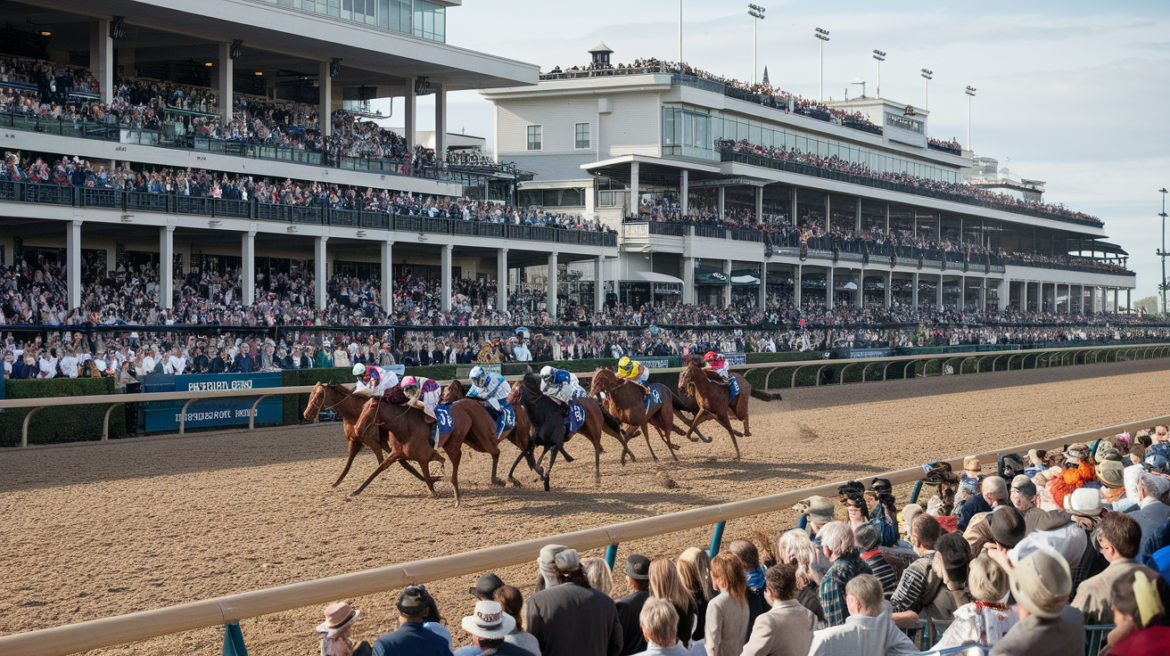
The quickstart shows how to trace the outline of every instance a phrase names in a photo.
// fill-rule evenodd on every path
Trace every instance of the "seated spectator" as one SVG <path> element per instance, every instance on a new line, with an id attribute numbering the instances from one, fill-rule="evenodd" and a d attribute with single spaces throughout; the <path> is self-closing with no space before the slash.
<path id="1" fill-rule="evenodd" d="M 764 598 L 765 578 L 765 568 L 760 565 L 758 551 L 755 545 L 750 540 L 734 540 L 727 549 L 738 558 L 743 565 L 747 580 L 747 599 L 749 610 L 749 634 L 745 637 L 750 638 L 750 630 L 758 616 L 766 611 L 767 603 Z"/>
<path id="2" fill-rule="evenodd" d="M 642 634 L 639 617 L 643 606 L 650 597 L 649 586 L 649 574 L 650 560 L 644 556 L 633 554 L 627 558 L 626 569 L 627 583 L 632 592 L 616 603 L 618 618 L 622 628 L 623 642 L 620 654 L 624 656 L 644 651 L 646 647 L 645 640 Z"/>
<path id="3" fill-rule="evenodd" d="M 1170 492 L 1170 480 L 1152 473 L 1145 472 L 1138 479 L 1137 492 L 1138 510 L 1133 511 L 1131 515 L 1140 525 L 1143 537 L 1151 534 L 1170 517 L 1170 506 L 1165 503 Z"/>
<path id="4" fill-rule="evenodd" d="M 576 551 L 557 545 L 550 545 L 542 551 L 542 560 L 547 562 L 546 554 L 554 553 L 551 568 L 552 586 L 531 595 L 527 601 L 525 622 L 530 632 L 537 640 L 543 655 L 617 656 L 622 650 L 622 629 L 615 604 L 608 596 L 590 588 L 582 570 Z M 548 565 L 543 561 L 542 575 Z"/>
<path id="5" fill-rule="evenodd" d="M 983 554 L 971 562 L 967 581 L 972 601 L 955 610 L 952 622 L 933 649 L 938 650 L 969 644 L 991 647 L 1010 630 L 1019 619 L 1015 610 L 1002 603 L 1009 591 L 1009 582 L 1007 573 L 989 557 Z"/>
<path id="6" fill-rule="evenodd" d="M 817 620 L 815 615 L 795 600 L 797 566 L 789 563 L 781 563 L 769 568 L 766 573 L 765 597 L 771 608 L 755 620 L 751 632 L 751 636 L 740 656 L 804 656 L 808 654 Z"/>
<path id="7" fill-rule="evenodd" d="M 887 601 L 897 587 L 898 583 L 898 577 L 893 567 L 883 555 L 880 546 L 880 537 L 876 528 L 869 524 L 863 524 L 854 530 L 856 543 L 862 560 L 868 565 L 871 571 L 882 583 L 884 594 Z"/>
<path id="8" fill-rule="evenodd" d="M 1099 552 L 1109 564 L 1104 571 L 1084 581 L 1079 585 L 1072 606 L 1083 612 L 1086 625 L 1114 624 L 1112 609 L 1112 585 L 1119 579 L 1130 577 L 1134 571 L 1141 571 L 1151 578 L 1157 576 L 1157 572 L 1135 561 L 1141 542 L 1141 527 L 1131 516 L 1117 512 L 1109 512 L 1101 521 L 1097 536 Z"/>
<path id="9" fill-rule="evenodd" d="M 960 513 L 958 524 L 958 530 L 965 532 L 976 515 L 990 512 L 997 504 L 1002 505 L 1010 502 L 1006 486 L 1002 478 L 995 475 L 981 481 L 980 494 L 973 496 L 964 503 Z"/>
<path id="10" fill-rule="evenodd" d="M 481 575 L 477 582 L 475 587 L 469 589 L 469 594 L 473 595 L 477 600 L 482 601 L 493 600 L 495 591 L 504 586 L 504 582 L 495 574 L 490 572 Z"/>
<path id="11" fill-rule="evenodd" d="M 1013 566 L 1006 553 L 998 550 L 988 552 L 998 565 L 1009 573 L 1011 593 L 1016 602 L 1019 621 L 991 649 L 991 656 L 1056 656 L 1085 655 L 1083 613 L 1067 604 L 1072 588 L 1072 577 L 1068 564 L 1060 554 L 1047 547 L 1041 547 L 1026 556 Z"/>
<path id="12" fill-rule="evenodd" d="M 400 627 L 396 631 L 382 636 L 373 644 L 372 656 L 394 656 L 402 654 L 409 654 L 423 656 L 453 656 L 448 641 L 423 626 L 430 614 L 433 601 L 426 588 L 421 586 L 409 586 L 401 593 L 396 605 L 399 612 Z"/>
<path id="13" fill-rule="evenodd" d="M 607 595 L 611 593 L 613 588 L 612 577 L 609 565 L 604 558 L 593 557 L 582 560 L 582 568 L 591 587 Z"/>
<path id="14" fill-rule="evenodd" d="M 819 623 L 825 623 L 824 613 L 819 598 L 819 587 L 822 575 L 814 566 L 816 559 L 814 548 L 807 532 L 798 528 L 784 532 L 778 540 L 776 552 L 778 563 L 793 564 L 796 568 L 796 600 L 816 616 Z"/>
<path id="15" fill-rule="evenodd" d="M 649 573 L 649 586 L 652 599 L 664 599 L 673 605 L 678 618 L 677 629 L 677 639 L 684 648 L 690 649 L 695 624 L 698 619 L 694 601 L 684 586 L 672 561 L 666 558 L 658 558 L 651 562 Z"/>
<path id="16" fill-rule="evenodd" d="M 749 630 L 749 610 L 746 597 L 746 579 L 741 561 L 729 552 L 721 552 L 711 562 L 711 575 L 712 587 L 719 592 L 710 602 L 707 609 L 704 644 L 707 656 L 738 656 L 741 652 Z"/>
<path id="17" fill-rule="evenodd" d="M 1045 515 L 1044 511 L 1039 508 L 1037 504 L 1038 490 L 1032 479 L 1022 474 L 1012 478 L 1011 491 L 1011 503 L 1023 516 L 1025 528 L 1025 535 L 1035 530 L 1037 525 Z M 973 551 L 977 551 L 982 547 L 972 544 Z"/>
<path id="18" fill-rule="evenodd" d="M 1089 544 L 1087 534 L 1074 519 L 1073 515 L 1060 511 L 1048 512 L 1048 517 L 1038 525 L 1037 530 L 1023 538 L 1008 554 L 1013 563 L 1017 563 L 1033 551 L 1041 547 L 1051 548 L 1061 555 L 1074 573 L 1074 585 L 1079 582 L 1076 576 Z M 1087 501 L 1093 504 L 1099 503 L 1099 497 L 1095 489 L 1079 489 L 1073 494 L 1067 496 L 1070 506 Z"/>
<path id="19" fill-rule="evenodd" d="M 1155 562 L 1155 555 L 1159 555 L 1159 559 L 1164 561 L 1166 554 L 1160 552 L 1170 545 L 1170 519 L 1158 527 L 1153 533 L 1142 540 L 1142 545 L 1137 558 L 1138 562 L 1162 572 L 1166 569 L 1163 564 Z"/>
<path id="20" fill-rule="evenodd" d="M 455 651 L 454 656 L 478 656 L 482 654 L 498 654 L 502 656 L 529 656 L 530 652 L 504 640 L 516 628 L 516 620 L 509 614 L 504 611 L 500 603 L 493 601 L 477 601 L 473 615 L 463 618 L 462 628 L 472 636 L 473 644 Z"/>
<path id="21" fill-rule="evenodd" d="M 372 652 L 372 648 L 367 642 L 363 641 L 355 648 L 349 637 L 350 632 L 360 612 L 344 602 L 338 602 L 327 607 L 324 612 L 326 621 L 316 628 L 317 634 L 322 634 L 320 649 L 321 656 L 369 656 Z"/>
<path id="22" fill-rule="evenodd" d="M 925 513 L 916 516 L 912 527 L 911 542 L 920 557 L 907 568 L 890 600 L 893 614 L 907 614 L 909 625 L 917 621 L 917 614 L 933 602 L 942 586 L 942 580 L 933 573 L 933 563 L 935 544 L 941 535 L 941 526 L 933 516 Z"/>
<path id="23" fill-rule="evenodd" d="M 815 631 L 809 651 L 809 656 L 889 656 L 909 654 L 919 654 L 918 650 L 906 635 L 896 627 L 890 617 L 889 606 L 884 600 L 880 582 L 871 574 L 861 574 L 850 580 L 845 589 L 845 602 L 848 607 L 848 616 L 843 624 Z"/>
<path id="24" fill-rule="evenodd" d="M 504 585 L 494 591 L 494 600 L 500 603 L 506 613 L 512 616 L 516 623 L 514 629 L 505 637 L 505 641 L 529 652 L 535 656 L 540 656 L 540 647 L 534 636 L 524 631 L 522 612 L 524 599 L 520 591 L 516 587 Z"/>
<path id="25" fill-rule="evenodd" d="M 989 476 L 981 482 L 981 494 L 992 510 L 997 507 L 1010 504 L 1010 496 L 1006 482 L 1003 478 L 996 476 Z M 990 511 L 973 515 L 963 535 L 968 542 L 972 551 L 981 549 L 983 543 L 989 539 L 989 529 L 987 525 L 987 516 Z"/>
<path id="26" fill-rule="evenodd" d="M 935 599 L 925 611 L 928 616 L 938 620 L 949 621 L 952 617 L 955 610 L 971 601 L 967 587 L 968 571 L 971 555 L 968 543 L 962 536 L 956 533 L 949 533 L 936 540 L 935 553 L 932 563 L 932 572 L 942 580 L 943 585 Z"/>
<path id="27" fill-rule="evenodd" d="M 821 581 L 819 593 L 820 602 L 825 614 L 827 626 L 837 626 L 843 624 L 849 613 L 848 607 L 845 602 L 846 584 L 858 575 L 873 573 L 861 559 L 855 545 L 853 532 L 846 523 L 834 521 L 824 526 L 821 531 L 821 551 L 831 564 Z"/>
<path id="28" fill-rule="evenodd" d="M 1107 637 L 1109 648 L 1105 651 L 1111 656 L 1159 656 L 1165 654 L 1170 643 L 1170 619 L 1165 612 L 1170 600 L 1170 587 L 1163 578 L 1150 579 L 1144 572 L 1136 571 L 1113 582 L 1113 610 L 1116 626 Z"/>
<path id="29" fill-rule="evenodd" d="M 676 635 L 679 619 L 674 607 L 669 601 L 662 599 L 649 599 L 643 606 L 639 614 L 639 623 L 647 649 L 636 653 L 640 656 L 687 656 L 690 652 L 684 645 L 680 643 Z"/>
<path id="30" fill-rule="evenodd" d="M 706 615 L 709 603 L 717 594 L 713 587 L 710 575 L 709 558 L 706 551 L 692 546 L 679 555 L 677 563 L 677 571 L 684 587 L 694 600 L 697 616 L 696 624 L 692 637 L 696 642 L 704 640 Z"/>

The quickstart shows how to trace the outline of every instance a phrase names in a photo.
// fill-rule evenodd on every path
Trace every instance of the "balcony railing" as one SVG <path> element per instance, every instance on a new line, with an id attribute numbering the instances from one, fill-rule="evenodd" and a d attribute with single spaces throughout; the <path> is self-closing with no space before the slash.
<path id="1" fill-rule="evenodd" d="M 88 208 L 246 219 L 297 224 L 305 224 L 424 233 L 515 239 L 587 246 L 617 246 L 617 234 L 537 225 L 522 225 L 399 215 L 375 212 L 333 209 L 321 207 L 271 204 L 250 200 L 221 199 L 160 194 L 6 181 L 0 181 L 0 201 L 30 203 Z"/>

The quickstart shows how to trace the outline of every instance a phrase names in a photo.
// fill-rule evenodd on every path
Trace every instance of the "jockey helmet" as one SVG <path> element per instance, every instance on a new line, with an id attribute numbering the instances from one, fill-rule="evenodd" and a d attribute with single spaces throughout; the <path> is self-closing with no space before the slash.
<path id="1" fill-rule="evenodd" d="M 483 386 L 487 381 L 487 372 L 480 366 L 475 366 L 470 372 L 470 380 L 478 386 Z"/>
<path id="2" fill-rule="evenodd" d="M 545 380 L 550 381 L 555 377 L 556 370 L 551 366 L 547 365 L 542 368 L 540 374 L 541 378 Z"/>
<path id="3" fill-rule="evenodd" d="M 712 351 L 708 351 L 703 357 L 704 361 L 710 362 L 715 361 L 719 359 L 719 355 Z"/>
<path id="4" fill-rule="evenodd" d="M 618 368 L 620 372 L 629 372 L 633 367 L 633 361 L 631 361 L 629 357 L 623 356 L 619 361 Z"/>
<path id="5" fill-rule="evenodd" d="M 405 376 L 401 382 L 401 389 L 405 392 L 418 388 L 419 385 L 418 380 L 415 376 Z"/>
<path id="6" fill-rule="evenodd" d="M 366 366 L 361 363 L 355 363 L 352 369 L 352 374 L 356 377 L 363 377 L 366 372 Z"/>

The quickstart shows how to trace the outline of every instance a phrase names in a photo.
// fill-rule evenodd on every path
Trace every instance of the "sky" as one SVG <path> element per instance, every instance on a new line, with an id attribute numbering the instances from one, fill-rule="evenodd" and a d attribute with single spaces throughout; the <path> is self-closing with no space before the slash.
<path id="1" fill-rule="evenodd" d="M 881 72 L 882 97 L 918 107 L 924 105 L 922 67 L 934 71 L 929 91 L 929 136 L 967 141 L 967 85 L 978 89 L 971 105 L 971 144 L 976 154 L 995 158 L 1015 175 L 1047 182 L 1045 199 L 1103 218 L 1108 240 L 1126 248 L 1138 279 L 1133 301 L 1156 293 L 1162 265 L 1154 251 L 1161 245 L 1162 188 L 1170 188 L 1170 135 L 1163 115 L 1170 101 L 1170 2 L 1046 2 L 880 3 L 837 0 L 829 13 L 824 3 L 755 0 L 767 9 L 758 29 L 758 76 L 767 65 L 771 83 L 789 92 L 816 98 L 818 91 L 818 42 L 813 36 L 816 26 L 831 31 L 824 49 L 824 94 L 835 99 L 859 94 L 854 78 L 865 79 L 869 96 L 875 92 L 878 65 L 870 56 L 875 48 L 887 53 Z M 539 65 L 542 71 L 588 63 L 588 50 L 602 40 L 614 51 L 614 63 L 643 58 L 678 59 L 679 0 L 464 0 L 463 6 L 447 9 L 448 44 Z M 706 71 L 747 81 L 752 75 L 752 22 L 745 3 L 726 0 L 683 0 L 683 61 Z M 474 91 L 449 94 L 448 130 L 492 138 L 492 106 Z M 420 131 L 433 129 L 433 96 L 419 99 Z"/>

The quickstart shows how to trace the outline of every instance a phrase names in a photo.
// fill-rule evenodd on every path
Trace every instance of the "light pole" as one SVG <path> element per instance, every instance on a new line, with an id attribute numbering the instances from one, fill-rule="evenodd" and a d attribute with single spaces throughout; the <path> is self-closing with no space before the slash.
<path id="1" fill-rule="evenodd" d="M 932 79 L 933 71 L 923 68 L 921 71 L 921 75 L 924 79 L 924 109 L 929 110 L 929 81 Z"/>
<path id="2" fill-rule="evenodd" d="M 881 64 L 885 59 L 887 53 L 876 49 L 873 52 L 873 57 L 877 62 L 877 73 L 876 96 L 879 100 L 881 98 L 880 85 L 880 74 Z"/>
<path id="3" fill-rule="evenodd" d="M 680 64 L 683 60 L 683 0 L 679 0 L 679 15 L 678 38 L 678 60 Z"/>
<path id="4" fill-rule="evenodd" d="M 748 14 L 753 18 L 753 67 L 752 78 L 753 86 L 756 82 L 757 66 L 758 38 L 758 21 L 765 18 L 765 8 L 755 4 L 749 4 Z"/>
<path id="5" fill-rule="evenodd" d="M 1166 258 L 1167 256 L 1165 243 L 1166 221 L 1167 216 L 1165 204 L 1166 204 L 1166 195 L 1168 192 L 1166 188 L 1163 188 L 1158 191 L 1163 195 L 1162 211 L 1159 215 L 1162 219 L 1162 247 L 1157 253 L 1161 259 L 1162 267 L 1162 283 L 1159 287 L 1162 297 L 1162 312 L 1163 316 L 1167 316 L 1167 290 L 1166 267 Z"/>
<path id="6" fill-rule="evenodd" d="M 966 146 L 968 150 L 972 150 L 971 139 L 971 101 L 976 93 L 976 89 L 968 85 L 965 90 L 966 95 L 969 97 L 968 109 L 967 142 Z"/>
<path id="7" fill-rule="evenodd" d="M 819 102 L 823 102 L 823 47 L 824 43 L 830 40 L 829 31 L 818 27 L 815 30 L 814 36 L 820 40 L 820 67 Z"/>

